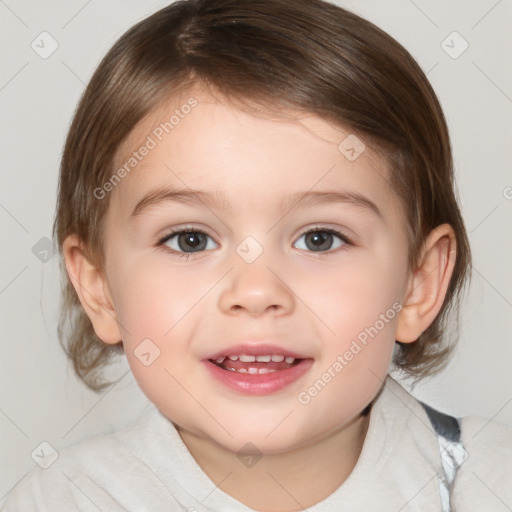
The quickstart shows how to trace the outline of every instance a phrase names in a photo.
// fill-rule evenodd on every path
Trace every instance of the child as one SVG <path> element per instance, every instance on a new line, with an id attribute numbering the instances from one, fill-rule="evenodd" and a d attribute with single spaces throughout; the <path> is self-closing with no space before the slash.
<path id="1" fill-rule="evenodd" d="M 94 390 L 105 388 L 100 371 L 115 355 L 124 351 L 137 382 L 152 403 L 135 424 L 109 435 L 95 437 L 62 451 L 56 463 L 25 478 L 8 497 L 5 511 L 312 511 L 454 511 L 511 510 L 512 435 L 510 429 L 472 416 L 460 421 L 420 403 L 387 374 L 391 363 L 416 380 L 436 372 L 447 363 L 452 345 L 444 333 L 450 310 L 456 311 L 470 268 L 470 248 L 455 194 L 449 138 L 440 105 L 424 74 L 407 51 L 373 24 L 322 0 L 184 0 L 175 2 L 134 26 L 114 45 L 93 76 L 76 111 L 63 154 L 55 228 L 68 279 L 60 332 L 77 374 Z"/>

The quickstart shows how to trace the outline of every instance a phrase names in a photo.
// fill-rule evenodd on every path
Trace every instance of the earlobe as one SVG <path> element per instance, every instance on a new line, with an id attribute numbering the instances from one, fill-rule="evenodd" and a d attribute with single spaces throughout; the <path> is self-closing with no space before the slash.
<path id="1" fill-rule="evenodd" d="M 63 241 L 63 254 L 68 275 L 75 289 L 81 304 L 92 323 L 96 334 L 104 343 L 113 344 L 118 343 L 123 338 L 117 320 L 112 297 L 105 277 L 99 268 L 92 264 L 86 256 L 79 238 L 75 235 L 70 235 Z"/>
<path id="2" fill-rule="evenodd" d="M 451 226 L 447 224 L 441 224 L 430 233 L 425 242 L 422 257 L 418 268 L 411 274 L 403 306 L 398 318 L 395 340 L 404 343 L 410 343 L 416 341 L 435 319 L 441 308 L 449 285 L 455 264 L 456 254 L 456 241 L 454 232 Z"/>

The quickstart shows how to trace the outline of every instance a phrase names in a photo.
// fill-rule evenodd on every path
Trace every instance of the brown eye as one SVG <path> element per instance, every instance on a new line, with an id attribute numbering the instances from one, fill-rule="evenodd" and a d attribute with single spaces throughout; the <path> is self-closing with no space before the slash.
<path id="1" fill-rule="evenodd" d="M 337 231 L 329 229 L 313 229 L 303 234 L 299 239 L 305 238 L 304 239 L 303 247 L 296 247 L 298 248 L 314 252 L 323 252 L 331 250 L 350 243 L 347 237 Z"/>
<path id="2" fill-rule="evenodd" d="M 186 232 L 186 233 L 178 235 L 178 245 L 180 249 L 186 252 L 192 252 L 202 250 L 204 250 L 206 246 L 206 239 L 203 234 L 192 232 Z"/>
<path id="3" fill-rule="evenodd" d="M 159 243 L 159 245 L 164 245 L 176 252 L 193 253 L 202 251 L 213 248 L 208 242 L 211 237 L 202 231 L 198 230 L 192 230 L 188 229 L 171 233 L 162 239 Z"/>

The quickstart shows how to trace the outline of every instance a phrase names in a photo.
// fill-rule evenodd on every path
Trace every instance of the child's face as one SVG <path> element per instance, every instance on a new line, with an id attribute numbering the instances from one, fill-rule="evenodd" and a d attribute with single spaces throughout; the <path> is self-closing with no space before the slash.
<path id="1" fill-rule="evenodd" d="M 389 174 L 383 160 L 367 149 L 354 160 L 349 144 L 344 153 L 337 147 L 351 133 L 334 127 L 313 115 L 296 122 L 257 117 L 202 94 L 193 94 L 198 103 L 160 141 L 153 131 L 186 102 L 174 100 L 133 131 L 119 161 L 121 165 L 151 136 L 156 145 L 113 190 L 105 227 L 105 272 L 128 361 L 141 388 L 157 407 L 178 426 L 215 442 L 234 452 L 250 441 L 264 453 L 281 452 L 318 440 L 349 423 L 375 397 L 387 372 L 395 340 L 398 312 L 408 284 L 406 226 L 399 200 L 389 185 Z M 228 386 L 211 374 L 208 359 L 217 354 L 240 354 L 231 348 L 244 342 L 251 345 L 272 344 L 310 359 L 306 372 L 274 392 L 249 387 L 245 392 Z M 147 202 L 134 216 L 134 209 L 146 195 L 165 187 L 225 196 L 225 204 L 212 205 L 205 200 Z M 360 194 L 376 205 L 380 215 L 364 204 L 344 201 L 321 202 L 321 198 L 290 201 L 291 196 L 322 192 Z M 175 236 L 158 248 L 157 242 L 174 230 L 200 229 L 208 235 Z M 229 379 L 258 379 L 254 376 L 221 370 Z M 353 245 L 325 232 L 329 229 L 341 232 Z M 280 372 L 269 372 L 262 377 L 276 379 Z"/>

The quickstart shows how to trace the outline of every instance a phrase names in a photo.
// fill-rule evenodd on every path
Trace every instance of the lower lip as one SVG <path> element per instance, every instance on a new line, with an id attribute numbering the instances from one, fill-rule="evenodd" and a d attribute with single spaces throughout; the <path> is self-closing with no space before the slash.
<path id="1" fill-rule="evenodd" d="M 214 378 L 226 386 L 238 392 L 248 395 L 268 395 L 277 392 L 298 379 L 306 373 L 311 367 L 313 363 L 313 359 L 303 359 L 299 364 L 284 370 L 261 374 L 252 374 L 240 373 L 223 369 L 210 362 L 209 360 L 203 360 L 208 370 Z"/>

